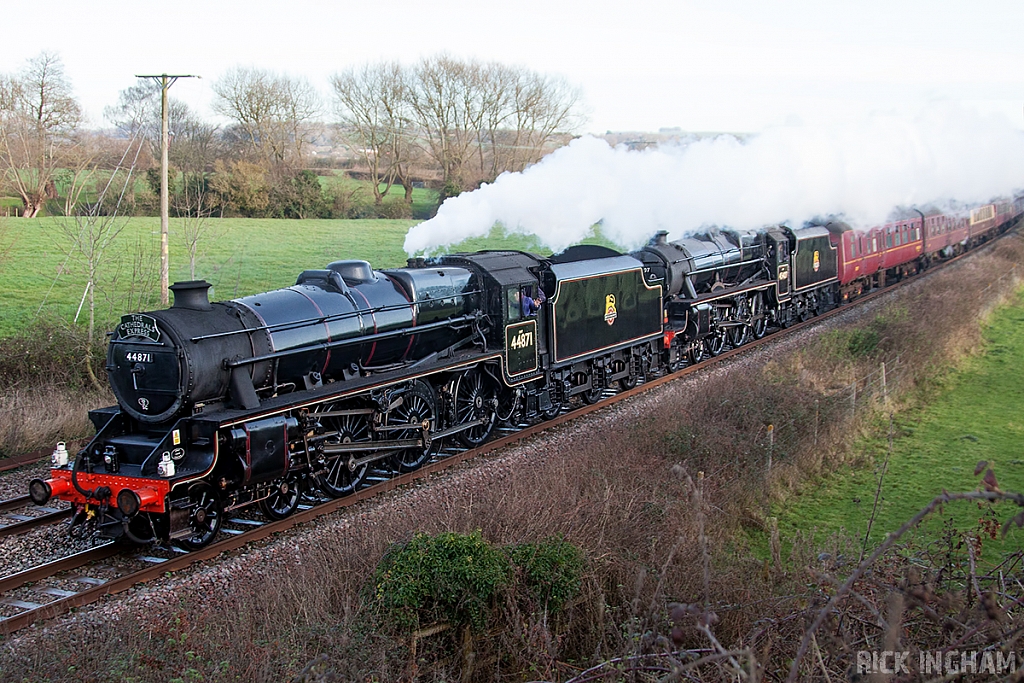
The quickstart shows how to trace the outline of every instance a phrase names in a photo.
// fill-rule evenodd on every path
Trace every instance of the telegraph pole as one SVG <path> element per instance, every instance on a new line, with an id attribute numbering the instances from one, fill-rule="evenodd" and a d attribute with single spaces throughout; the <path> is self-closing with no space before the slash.
<path id="1" fill-rule="evenodd" d="M 160 200 L 161 235 L 161 265 L 160 274 L 161 304 L 166 307 L 169 303 L 169 247 L 168 243 L 169 225 L 168 163 L 169 133 L 168 90 L 179 78 L 202 78 L 195 75 L 175 75 L 162 74 L 158 75 L 136 75 L 137 78 L 144 78 L 158 80 L 161 84 L 161 177 Z"/>

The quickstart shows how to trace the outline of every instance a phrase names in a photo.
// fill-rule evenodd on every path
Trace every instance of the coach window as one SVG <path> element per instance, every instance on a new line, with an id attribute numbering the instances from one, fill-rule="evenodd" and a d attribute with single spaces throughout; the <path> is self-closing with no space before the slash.
<path id="1" fill-rule="evenodd" d="M 851 235 L 850 242 L 850 258 L 856 258 L 857 254 L 857 241 L 855 236 Z"/>

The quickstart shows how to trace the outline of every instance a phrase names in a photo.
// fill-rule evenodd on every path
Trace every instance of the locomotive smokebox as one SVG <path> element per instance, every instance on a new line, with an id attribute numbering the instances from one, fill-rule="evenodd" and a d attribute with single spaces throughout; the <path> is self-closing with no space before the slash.
<path id="1" fill-rule="evenodd" d="M 174 293 L 174 300 L 172 308 L 183 308 L 193 310 L 206 311 L 213 310 L 207 295 L 211 285 L 204 280 L 177 282 L 168 288 Z"/>

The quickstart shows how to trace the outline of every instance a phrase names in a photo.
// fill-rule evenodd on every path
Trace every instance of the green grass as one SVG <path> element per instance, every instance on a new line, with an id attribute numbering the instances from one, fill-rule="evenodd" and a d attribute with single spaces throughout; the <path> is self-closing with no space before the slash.
<path id="1" fill-rule="evenodd" d="M 997 311 L 986 329 L 984 353 L 970 359 L 942 382 L 938 393 L 927 404 L 895 417 L 893 449 L 882 486 L 881 497 L 869 541 L 872 546 L 881 541 L 944 490 L 952 492 L 979 489 L 980 479 L 973 474 L 976 464 L 983 459 L 990 463 L 1003 490 L 1024 491 L 1024 294 L 1019 294 L 1008 306 Z M 781 537 L 790 543 L 799 533 L 814 530 L 817 538 L 841 532 L 862 540 L 871 516 L 879 473 L 888 448 L 887 419 L 880 429 L 887 433 L 856 446 L 867 456 L 865 467 L 844 469 L 812 485 L 771 512 L 778 517 Z M 916 537 L 926 542 L 940 537 L 945 522 L 964 530 L 976 528 L 985 511 L 976 504 L 956 503 L 926 520 Z M 1004 541 L 986 540 L 985 550 L 999 552 L 1020 548 L 1024 533 L 1014 527 Z M 996 508 L 1001 522 L 1014 514 L 1006 505 Z"/>
<path id="2" fill-rule="evenodd" d="M 356 192 L 362 201 L 372 201 L 372 186 L 368 181 L 358 180 L 348 177 L 344 170 L 334 170 L 332 175 L 318 175 L 321 187 L 332 192 L 341 190 L 347 193 Z M 438 202 L 438 192 L 432 189 L 424 188 L 413 188 L 411 210 L 414 217 L 427 217 L 436 206 Z M 383 201 L 387 203 L 398 201 L 404 201 L 404 187 L 397 183 L 392 185 Z M 379 186 L 381 192 L 385 191 L 387 185 L 382 182 Z"/>
<path id="3" fill-rule="evenodd" d="M 365 259 L 378 269 L 404 266 L 407 259 L 402 247 L 407 230 L 418 221 L 408 220 L 289 220 L 230 218 L 209 220 L 208 236 L 200 241 L 196 277 L 212 282 L 214 299 L 227 299 L 292 285 L 301 270 L 322 268 L 332 261 L 342 259 Z M 0 271 L 0 336 L 10 336 L 31 323 L 41 309 L 42 314 L 73 320 L 86 283 L 83 265 L 72 260 L 61 273 L 68 241 L 61 235 L 62 218 L 19 219 L 0 219 Z M 125 294 L 131 287 L 133 261 L 138 252 L 151 282 L 158 272 L 159 218 L 131 218 L 108 256 L 99 287 L 97 311 L 104 329 L 129 309 Z M 547 253 L 535 238 L 509 235 L 494 229 L 488 237 L 467 240 L 447 251 L 469 251 L 488 248 L 508 248 Z M 187 254 L 180 236 L 181 220 L 170 220 L 170 282 L 189 279 Z M 602 242 L 598 236 L 589 242 Z"/>

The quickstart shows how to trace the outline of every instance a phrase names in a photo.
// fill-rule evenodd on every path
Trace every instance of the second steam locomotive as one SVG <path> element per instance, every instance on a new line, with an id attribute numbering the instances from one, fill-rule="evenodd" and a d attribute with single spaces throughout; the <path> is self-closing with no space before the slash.
<path id="1" fill-rule="evenodd" d="M 212 542 L 229 510 L 257 503 L 271 520 L 294 513 L 305 490 L 337 498 L 360 489 L 372 467 L 404 472 L 418 469 L 451 439 L 469 448 L 485 442 L 499 423 L 514 426 L 553 417 L 574 401 L 595 403 L 607 389 L 628 387 L 765 335 L 769 328 L 800 321 L 993 237 L 1021 216 L 1024 202 L 1020 199 L 982 206 L 966 214 L 919 212 L 862 233 L 840 223 L 748 231 L 718 230 L 670 242 L 663 233 L 631 255 L 596 246 L 577 246 L 550 258 L 514 251 L 487 251 L 411 260 L 406 268 L 376 271 L 365 261 L 338 261 L 301 273 L 293 286 L 230 301 L 210 302 L 204 281 L 176 283 L 171 309 L 124 315 L 110 339 L 106 370 L 118 404 L 89 413 L 97 435 L 71 458 L 57 451 L 49 479 L 31 482 L 30 497 L 41 506 L 56 496 L 74 505 L 73 532 L 136 542 L 173 541 L 192 549 Z"/>

